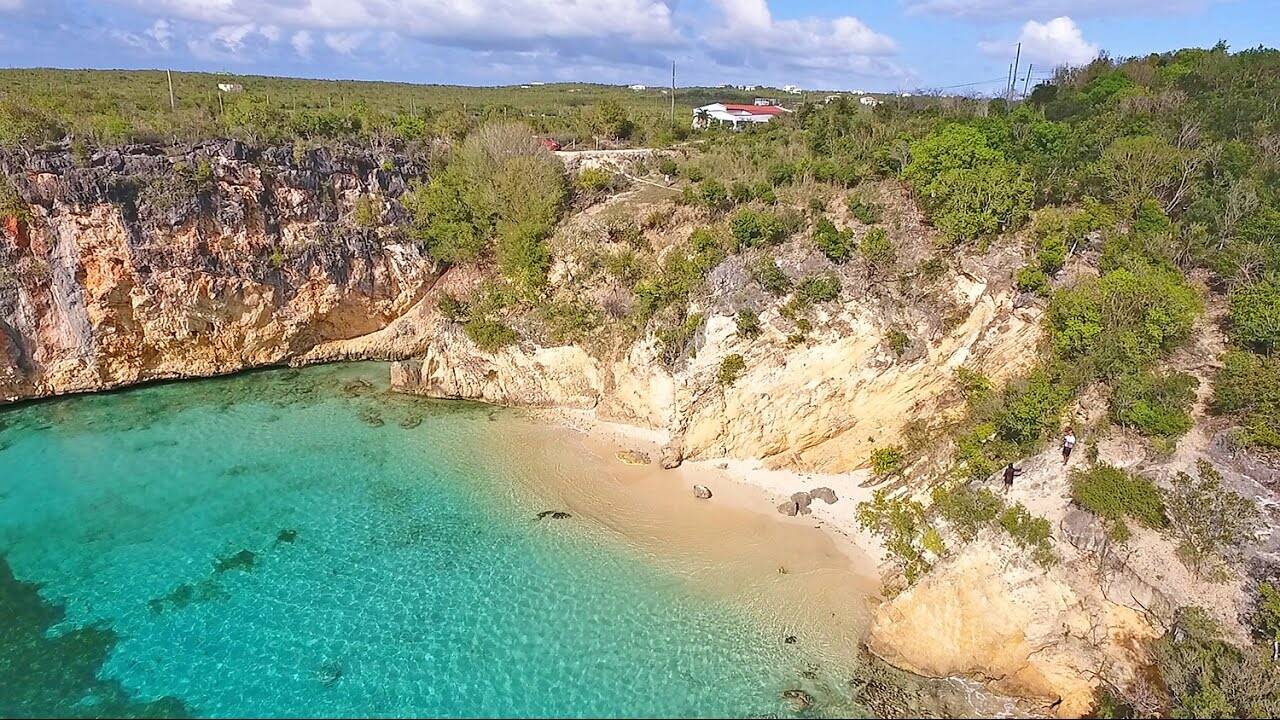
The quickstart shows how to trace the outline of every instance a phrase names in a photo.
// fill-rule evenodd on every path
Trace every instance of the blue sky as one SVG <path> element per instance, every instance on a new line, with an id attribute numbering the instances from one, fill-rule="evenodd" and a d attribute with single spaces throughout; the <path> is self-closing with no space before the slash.
<path id="1" fill-rule="evenodd" d="M 909 90 L 966 84 L 958 90 L 993 91 L 1002 87 L 1016 41 L 1023 41 L 1023 62 L 1045 72 L 1063 62 L 1084 62 L 1102 51 L 1119 56 L 1226 41 L 1234 48 L 1280 44 L 1280 0 L 332 0 L 0 0 L 0 66 L 144 68 L 461 84 L 512 84 L 533 81 L 582 81 L 657 84 L 669 83 L 669 62 L 677 60 L 681 84 L 795 84 L 808 88 Z"/>

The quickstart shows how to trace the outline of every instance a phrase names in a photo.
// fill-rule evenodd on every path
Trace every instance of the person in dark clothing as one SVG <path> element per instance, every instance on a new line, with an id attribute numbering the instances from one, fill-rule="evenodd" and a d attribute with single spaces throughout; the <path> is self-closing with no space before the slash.
<path id="1" fill-rule="evenodd" d="M 1003 490 L 1006 495 L 1012 486 L 1014 478 L 1018 475 L 1022 474 L 1022 470 L 1010 463 L 1006 465 L 1003 471 Z"/>

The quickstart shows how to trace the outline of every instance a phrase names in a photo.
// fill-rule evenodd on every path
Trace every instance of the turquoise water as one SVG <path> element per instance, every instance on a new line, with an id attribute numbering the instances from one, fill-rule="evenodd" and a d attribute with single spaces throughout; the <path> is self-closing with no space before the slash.
<path id="1" fill-rule="evenodd" d="M 272 371 L 26 405 L 0 413 L 0 557 L 0 715 L 96 714 L 229 716 L 432 715 L 461 716 L 736 716 L 792 713 L 778 693 L 802 685 L 800 651 L 735 607 L 715 601 L 576 520 L 533 519 L 542 509 L 531 469 L 494 443 L 494 411 L 479 406 L 403 397 L 385 390 L 386 367 L 369 364 Z"/>

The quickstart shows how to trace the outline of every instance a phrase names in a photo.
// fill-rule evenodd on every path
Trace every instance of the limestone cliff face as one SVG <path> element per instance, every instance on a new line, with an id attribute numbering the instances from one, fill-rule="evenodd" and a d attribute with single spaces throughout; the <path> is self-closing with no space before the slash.
<path id="1" fill-rule="evenodd" d="M 984 680 L 999 692 L 1038 699 L 1060 717 L 1079 717 L 1092 710 L 1100 675 L 1121 686 L 1131 681 L 1135 671 L 1150 662 L 1143 644 L 1160 633 L 1135 609 L 1106 599 L 1085 568 L 1059 567 L 1049 572 L 1035 566 L 997 538 L 968 545 L 913 586 L 879 608 L 868 647 L 896 666 L 930 677 L 968 676 Z"/>
<path id="2" fill-rule="evenodd" d="M 688 316 L 699 318 L 698 328 L 677 358 L 664 353 L 655 331 L 589 353 L 579 346 L 547 347 L 526 335 L 519 344 L 492 354 L 477 350 L 456 325 L 445 321 L 424 301 L 424 315 L 411 325 L 400 321 L 377 335 L 380 342 L 412 347 L 413 357 L 395 365 L 392 384 L 401 391 L 440 397 L 467 398 L 507 404 L 592 409 L 602 419 L 637 424 L 662 431 L 692 460 L 726 457 L 763 460 L 770 467 L 842 473 L 865 465 L 872 448 L 897 443 L 905 425 L 915 420 L 937 425 L 963 407 L 953 376 L 961 365 L 999 381 L 1026 371 L 1035 360 L 1041 333 L 1039 308 L 1021 305 L 1010 277 L 1022 261 L 1020 253 L 1008 250 L 968 261 L 926 282 L 916 281 L 906 291 L 851 264 L 835 266 L 818 254 L 809 238 L 798 235 L 773 252 L 792 278 L 815 272 L 838 273 L 844 289 L 838 299 L 813 308 L 810 330 L 801 342 L 795 339 L 787 296 L 769 295 L 750 277 L 750 256 L 731 256 L 711 273 L 705 286 L 692 300 Z M 903 224 L 892 228 L 905 265 L 931 256 L 935 240 L 907 202 Z M 669 204 L 633 205 L 623 196 L 571 219 L 559 236 L 584 236 L 592 230 L 574 224 L 621 209 L 634 216 L 672 209 Z M 762 331 L 749 339 L 739 336 L 735 316 L 743 307 L 757 311 Z M 466 297 L 476 279 L 454 278 L 452 270 L 434 291 Z M 732 355 L 742 355 L 746 369 L 733 383 L 717 378 L 722 361 Z M 682 239 L 705 218 L 677 224 L 668 234 Z M 607 289 L 577 280 L 582 295 L 607 295 Z M 896 330 L 909 340 L 907 347 L 895 348 L 886 339 Z M 347 346 L 340 343 L 318 351 L 341 355 Z M 560 274 L 572 278 L 581 268 L 571 267 Z M 648 241 L 659 246 L 665 238 L 651 237 Z"/>
<path id="3" fill-rule="evenodd" d="M 25 217 L 8 216 L 0 244 L 0 401 L 114 387 L 153 379 L 221 374 L 261 365 L 290 362 L 317 344 L 372 333 L 408 310 L 429 287 L 437 271 L 398 231 L 406 216 L 398 201 L 408 178 L 426 173 L 407 158 L 346 149 L 296 152 L 290 146 L 254 150 L 232 141 L 180 149 L 134 146 L 75 160 L 65 148 L 0 157 L 0 166 L 28 208 Z"/>

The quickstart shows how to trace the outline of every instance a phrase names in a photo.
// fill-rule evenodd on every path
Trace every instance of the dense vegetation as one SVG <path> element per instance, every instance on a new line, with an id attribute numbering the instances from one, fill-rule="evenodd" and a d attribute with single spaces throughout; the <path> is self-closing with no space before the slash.
<path id="1" fill-rule="evenodd" d="M 188 141 L 228 135 L 254 141 L 351 139 L 381 142 L 459 139 L 486 121 L 522 121 L 537 132 L 580 147 L 593 147 L 597 139 L 651 145 L 668 143 L 686 136 L 692 108 L 715 101 L 750 102 L 755 95 L 784 96 L 778 89 L 762 88 L 752 93 L 731 88 L 678 88 L 675 124 L 671 125 L 670 89 L 658 87 L 638 91 L 615 86 L 581 83 L 558 83 L 495 87 L 477 87 L 176 72 L 172 74 L 175 104 L 171 111 L 168 80 L 164 71 L 0 69 L 0 144 L 54 140 L 70 135 L 92 145 L 140 141 Z M 241 84 L 242 92 L 220 93 L 219 83 Z"/>

